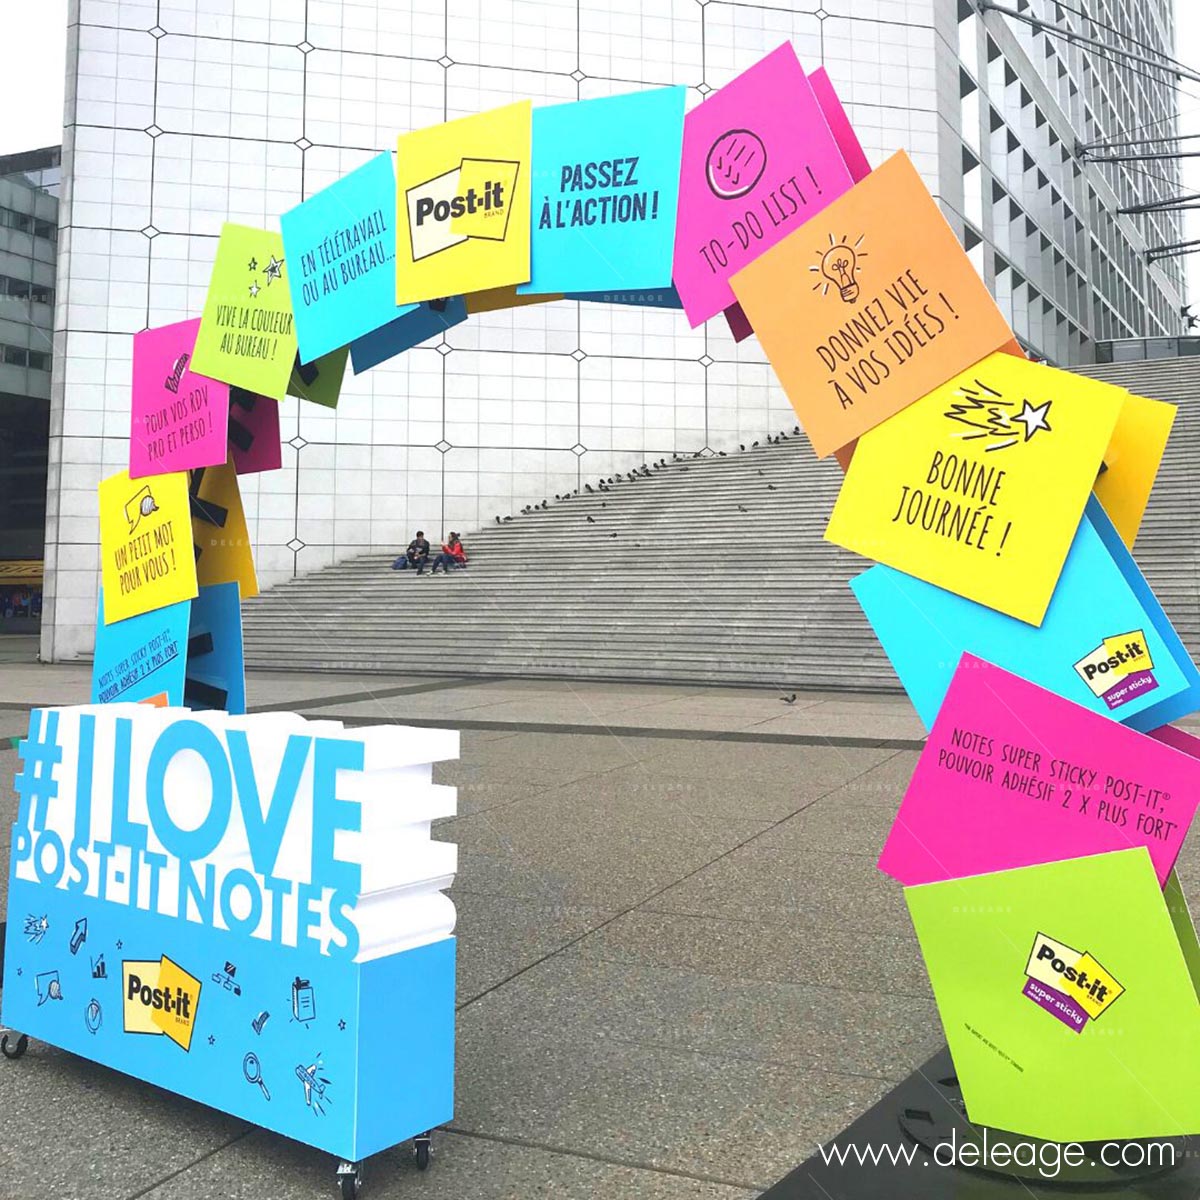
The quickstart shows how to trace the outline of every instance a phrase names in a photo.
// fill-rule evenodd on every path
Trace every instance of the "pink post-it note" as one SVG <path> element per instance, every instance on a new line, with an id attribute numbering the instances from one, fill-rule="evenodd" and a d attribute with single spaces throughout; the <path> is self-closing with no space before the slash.
<path id="1" fill-rule="evenodd" d="M 229 411 L 228 448 L 237 475 L 243 475 L 279 469 L 282 465 L 279 401 L 234 386 L 231 390 Z"/>
<path id="2" fill-rule="evenodd" d="M 791 45 L 785 43 L 685 115 L 673 278 L 690 323 L 694 327 L 736 303 L 728 279 L 854 185 L 819 104 Z"/>
<path id="3" fill-rule="evenodd" d="M 129 473 L 131 479 L 223 464 L 226 459 L 226 427 L 229 403 L 229 385 L 191 372 L 189 367 L 200 322 L 199 318 L 139 332 L 133 338 L 133 355 Z"/>
<path id="4" fill-rule="evenodd" d="M 731 334 L 735 342 L 739 343 L 745 340 L 753 334 L 753 329 L 740 304 L 736 303 L 723 311 Z"/>
<path id="5" fill-rule="evenodd" d="M 962 656 L 879 860 L 879 869 L 910 886 L 1144 846 L 1148 850 L 1160 884 L 1166 883 L 1200 799 L 1200 759 L 1151 736 L 1134 731 L 969 654 Z"/>
<path id="6" fill-rule="evenodd" d="M 857 136 L 825 68 L 821 67 L 807 77 L 851 176 L 856 184 L 870 173 L 871 168 Z"/>

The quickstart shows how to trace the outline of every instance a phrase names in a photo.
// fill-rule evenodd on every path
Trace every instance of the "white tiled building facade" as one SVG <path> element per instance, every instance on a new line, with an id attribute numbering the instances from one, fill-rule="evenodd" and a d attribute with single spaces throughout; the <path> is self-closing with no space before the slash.
<path id="1" fill-rule="evenodd" d="M 1044 277 L 1007 243 L 1008 279 L 997 278 L 999 235 L 975 196 L 998 166 L 978 147 L 988 108 L 963 97 L 964 72 L 985 98 L 1006 85 L 988 76 L 984 28 L 954 0 L 438 0 L 72 0 L 51 433 L 43 659 L 67 659 L 91 648 L 98 578 L 96 484 L 127 464 L 132 333 L 200 314 L 221 224 L 228 220 L 277 228 L 280 214 L 395 141 L 396 133 L 527 97 L 546 104 L 667 84 L 686 84 L 693 104 L 788 38 L 808 69 L 826 65 L 873 164 L 900 146 L 908 150 L 1027 344 L 1057 361 L 1084 356 L 1094 327 L 1086 304 L 1073 316 L 1050 254 Z M 420 528 L 436 539 L 449 529 L 464 531 L 648 458 L 747 443 L 794 424 L 794 416 L 754 340 L 736 346 L 720 318 L 695 331 L 674 311 L 560 302 L 473 317 L 439 345 L 422 346 L 358 378 L 349 375 L 336 413 L 290 399 L 283 405 L 284 469 L 241 480 L 262 585 L 371 549 L 400 547 Z M 1035 74 L 1022 49 L 1031 37 L 1000 28 L 1005 53 L 1025 74 Z M 1163 311 L 1178 298 L 1156 270 Z M 1059 342 L 1059 316 L 1078 331 Z M 1114 202 L 1098 181 L 1099 207 Z"/>

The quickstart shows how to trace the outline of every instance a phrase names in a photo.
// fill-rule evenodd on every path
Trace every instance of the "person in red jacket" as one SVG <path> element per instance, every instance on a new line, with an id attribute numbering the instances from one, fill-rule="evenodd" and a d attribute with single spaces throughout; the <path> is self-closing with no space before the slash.
<path id="1" fill-rule="evenodd" d="M 440 566 L 444 574 L 452 568 L 465 568 L 467 561 L 467 555 L 459 537 L 458 533 L 452 531 L 449 535 L 447 542 L 442 545 L 442 550 L 435 562 L 432 569 L 432 574 L 436 574 Z"/>

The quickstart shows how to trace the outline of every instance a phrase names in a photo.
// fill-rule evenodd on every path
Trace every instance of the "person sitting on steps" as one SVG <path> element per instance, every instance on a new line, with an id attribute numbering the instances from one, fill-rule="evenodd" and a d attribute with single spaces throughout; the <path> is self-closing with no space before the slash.
<path id="1" fill-rule="evenodd" d="M 416 569 L 418 575 L 423 574 L 430 555 L 430 544 L 424 535 L 423 531 L 417 531 L 416 536 L 409 544 L 405 553 L 394 561 L 393 568 L 402 570 L 411 567 Z"/>
<path id="2" fill-rule="evenodd" d="M 433 564 L 432 574 L 436 574 L 440 566 L 446 575 L 451 568 L 460 569 L 465 569 L 467 562 L 467 555 L 457 532 L 452 531 L 449 535 L 447 542 L 443 544 L 442 551 Z"/>

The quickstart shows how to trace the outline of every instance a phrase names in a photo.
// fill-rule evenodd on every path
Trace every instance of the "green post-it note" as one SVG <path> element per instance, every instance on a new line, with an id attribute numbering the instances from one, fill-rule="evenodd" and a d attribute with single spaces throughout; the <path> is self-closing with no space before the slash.
<path id="1" fill-rule="evenodd" d="M 284 398 L 298 348 L 281 234 L 226 222 L 222 229 L 190 369 L 194 372 L 280 401 Z"/>
<path id="2" fill-rule="evenodd" d="M 324 355 L 307 364 L 294 366 L 287 388 L 288 394 L 330 408 L 337 408 L 349 351 L 348 345 Z"/>
<path id="3" fill-rule="evenodd" d="M 1194 934 L 1182 945 L 1180 929 L 1192 927 L 1176 880 L 1167 885 L 1174 921 L 1146 850 L 1139 848 L 907 888 L 906 894 L 971 1122 L 1058 1142 L 1177 1136 L 1200 1133 L 1200 1007 L 1188 962 L 1196 953 Z"/>

